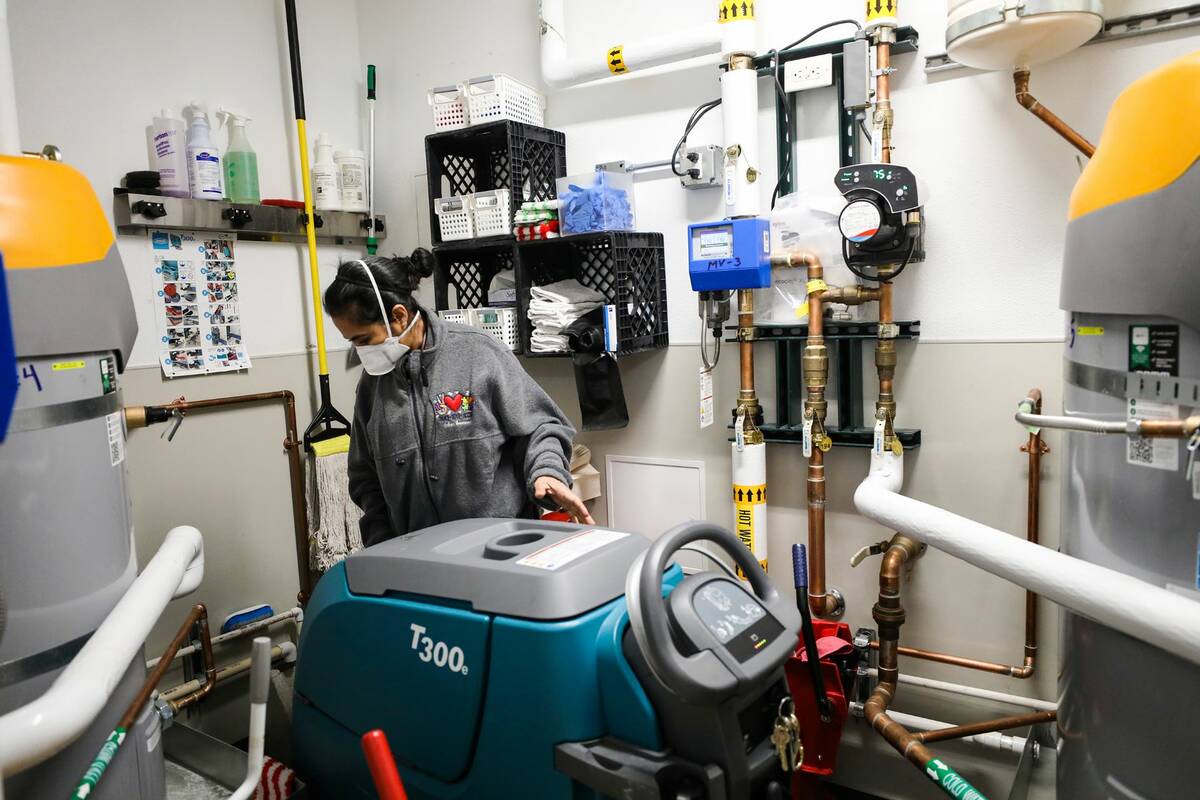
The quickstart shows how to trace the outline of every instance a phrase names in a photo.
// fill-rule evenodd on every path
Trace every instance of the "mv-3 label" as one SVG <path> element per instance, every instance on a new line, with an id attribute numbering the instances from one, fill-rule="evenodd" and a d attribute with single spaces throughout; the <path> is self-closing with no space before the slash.
<path id="1" fill-rule="evenodd" d="M 462 675 L 467 675 L 468 671 L 463 650 L 457 646 L 449 646 L 444 642 L 435 640 L 426 634 L 427 629 L 423 626 L 414 623 L 409 626 L 413 634 L 411 649 L 417 652 L 419 658 L 423 661 Z"/>

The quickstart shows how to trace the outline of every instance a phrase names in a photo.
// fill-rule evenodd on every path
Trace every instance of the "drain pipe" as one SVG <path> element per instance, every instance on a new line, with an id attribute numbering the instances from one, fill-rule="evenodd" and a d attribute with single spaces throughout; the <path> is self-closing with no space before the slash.
<path id="1" fill-rule="evenodd" d="M 765 571 L 768 567 L 766 457 L 766 444 L 760 427 L 763 417 L 754 384 L 753 342 L 755 338 L 753 290 L 743 289 L 738 291 L 739 310 L 737 335 L 740 358 L 740 386 L 738 403 L 734 411 L 734 441 L 731 446 L 732 470 L 732 497 L 735 515 L 735 530 L 740 540 L 753 554 Z"/>
<path id="2" fill-rule="evenodd" d="M 1015 71 L 1013 75 L 1015 95 L 1017 102 L 1037 117 L 1089 159 L 1094 155 L 1095 146 L 1059 117 L 1044 106 L 1029 92 L 1030 72 L 1027 67 Z"/>
<path id="3" fill-rule="evenodd" d="M 673 31 L 665 35 L 638 40 L 628 45 L 617 43 L 600 52 L 589 52 L 575 57 L 568 46 L 564 6 L 566 0 L 539 0 L 539 14 L 541 27 L 540 48 L 541 73 L 544 83 L 552 89 L 561 89 L 584 83 L 626 74 L 633 71 L 669 64 L 679 68 L 682 62 L 695 57 L 720 53 L 722 33 L 715 21 L 703 25 Z"/>
<path id="4" fill-rule="evenodd" d="M 870 474 L 856 490 L 854 502 L 860 513 L 892 530 L 896 530 L 1053 601 L 1075 613 L 1200 666 L 1200 603 L 1120 572 L 1077 559 L 933 506 L 898 494 L 903 484 L 903 454 L 872 454 Z"/>

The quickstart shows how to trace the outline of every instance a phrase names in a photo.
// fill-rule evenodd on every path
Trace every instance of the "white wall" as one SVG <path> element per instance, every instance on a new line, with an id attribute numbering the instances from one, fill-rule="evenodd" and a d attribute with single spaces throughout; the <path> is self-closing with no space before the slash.
<path id="1" fill-rule="evenodd" d="M 214 109 L 224 104 L 253 116 L 248 135 L 257 153 L 262 197 L 302 198 L 282 2 L 221 0 L 200 5 L 179 0 L 166 0 L 149 5 L 132 0 L 85 4 L 63 0 L 11 0 L 9 11 L 23 147 L 31 151 L 48 142 L 61 146 L 66 160 L 86 175 L 110 213 L 112 189 L 126 172 L 147 168 L 145 128 L 164 106 L 179 116 L 183 106 L 196 99 Z M 357 23 L 354 4 L 299 0 L 298 10 L 310 143 L 319 131 L 327 131 L 336 145 L 359 147 L 365 142 L 362 102 L 365 73 L 357 54 Z M 250 357 L 301 352 L 312 343 L 307 254 L 302 245 L 243 243 L 238 247 L 244 336 Z M 134 297 L 140 331 L 131 361 L 134 366 L 158 363 L 152 260 L 146 236 L 119 236 L 118 241 Z M 338 262 L 355 251 L 329 247 L 319 251 L 323 281 L 331 280 Z M 333 346 L 344 346 L 337 332 L 327 325 L 327 339 Z M 223 149 L 228 139 L 223 130 L 213 137 Z M 178 391 L 194 391 L 186 380 Z M 204 29 L 189 27 L 203 19 Z"/>

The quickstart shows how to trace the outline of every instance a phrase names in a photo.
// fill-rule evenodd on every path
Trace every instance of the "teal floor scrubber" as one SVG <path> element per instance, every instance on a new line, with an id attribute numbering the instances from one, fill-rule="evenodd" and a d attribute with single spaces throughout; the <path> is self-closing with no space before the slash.
<path id="1" fill-rule="evenodd" d="M 388 736 L 410 798 L 582 800 L 586 798 L 786 798 L 788 782 L 776 745 L 790 713 L 782 665 L 797 647 L 801 619 L 793 603 L 776 592 L 751 554 L 730 532 L 708 523 L 687 523 L 652 542 L 640 535 L 563 523 L 521 520 L 470 520 L 443 524 L 354 554 L 322 577 L 309 604 L 299 651 L 293 723 L 296 767 L 316 799 L 375 797 L 359 741 L 362 734 L 379 727 Z M 680 548 L 702 540 L 726 552 L 749 578 L 745 583 L 723 571 L 685 575 L 671 559 Z"/>

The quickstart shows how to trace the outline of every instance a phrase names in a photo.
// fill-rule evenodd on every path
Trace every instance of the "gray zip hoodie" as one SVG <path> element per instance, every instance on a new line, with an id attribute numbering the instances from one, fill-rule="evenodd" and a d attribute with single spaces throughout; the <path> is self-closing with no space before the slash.
<path id="1" fill-rule="evenodd" d="M 360 529 L 366 546 L 443 522 L 465 518 L 534 516 L 533 483 L 537 477 L 552 476 L 571 486 L 570 457 L 575 430 L 559 408 L 525 371 L 513 354 L 488 334 L 474 328 L 446 322 L 422 309 L 426 330 L 425 348 L 407 354 L 390 374 L 379 376 L 362 375 L 357 390 L 348 470 L 350 498 L 364 511 Z"/>

